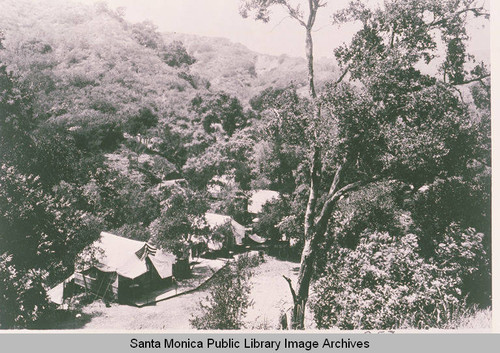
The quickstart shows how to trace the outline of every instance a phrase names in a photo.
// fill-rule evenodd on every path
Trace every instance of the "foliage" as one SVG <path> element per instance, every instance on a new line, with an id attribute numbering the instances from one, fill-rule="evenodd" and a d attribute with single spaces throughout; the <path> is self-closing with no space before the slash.
<path id="1" fill-rule="evenodd" d="M 234 262 L 230 262 L 217 273 L 210 284 L 209 293 L 205 300 L 199 303 L 199 314 L 191 319 L 190 322 L 193 327 L 201 330 L 240 329 L 244 327 L 243 320 L 247 310 L 252 304 L 249 295 L 251 287 L 249 283 L 249 279 L 252 274 L 251 268 L 260 263 L 258 257 L 241 256 Z"/>
<path id="2" fill-rule="evenodd" d="M 181 68 L 171 67 L 162 61 L 161 54 L 168 47 L 153 25 L 146 23 L 131 25 L 118 14 L 103 6 L 88 6 L 76 4 L 59 4 L 55 1 L 43 5 L 22 0 L 6 3 L 0 20 L 6 32 L 2 60 L 20 76 L 20 80 L 33 88 L 36 103 L 34 107 L 35 113 L 40 115 L 42 122 L 47 119 L 76 129 L 80 126 L 93 128 L 96 135 L 100 133 L 99 125 L 103 125 L 103 132 L 111 122 L 117 127 L 121 127 L 142 108 L 151 108 L 159 118 L 165 116 L 175 107 L 181 110 L 194 95 L 190 84 L 178 76 Z"/>
<path id="3" fill-rule="evenodd" d="M 346 198 L 339 201 L 338 210 L 333 213 L 329 226 L 327 234 L 327 240 L 325 246 L 325 251 L 328 251 L 329 247 L 339 245 L 346 248 L 355 249 L 359 243 L 360 237 L 364 232 L 386 232 L 396 237 L 404 235 L 407 231 L 413 231 L 413 220 L 409 212 L 402 207 L 400 199 L 408 197 L 408 192 L 403 184 L 391 182 L 381 182 L 352 193 Z M 327 256 L 325 253 L 324 260 Z"/>
<path id="4" fill-rule="evenodd" d="M 440 68 L 445 77 L 445 81 L 453 83 L 463 83 L 465 78 L 470 75 L 474 77 L 480 76 L 477 68 L 468 72 L 465 64 L 472 58 L 467 52 L 464 43 L 468 38 L 466 26 L 469 14 L 475 16 L 489 17 L 488 13 L 481 7 L 476 5 L 474 1 L 468 0 L 446 0 L 438 1 L 432 0 L 416 3 L 409 0 L 387 1 L 382 8 L 371 9 L 359 0 L 351 2 L 349 6 L 334 15 L 334 22 L 339 23 L 350 21 L 360 21 L 364 27 L 355 35 L 351 45 L 342 46 L 336 50 L 336 56 L 342 66 L 349 65 L 349 69 L 354 78 L 365 80 L 369 79 L 381 66 L 408 69 L 420 60 L 428 63 L 437 57 L 436 48 L 443 43 L 445 50 L 445 59 Z"/>
<path id="5" fill-rule="evenodd" d="M 412 185 L 417 189 L 440 176 L 452 176 L 462 173 L 468 164 L 479 156 L 477 124 L 471 122 L 468 113 L 450 88 L 440 85 L 433 85 L 414 92 L 399 92 L 399 97 L 405 101 L 404 106 L 398 105 L 398 111 L 395 115 L 389 102 L 379 102 L 379 98 L 367 92 L 345 85 L 340 85 L 331 88 L 324 96 L 324 105 L 328 113 L 324 118 L 336 128 L 325 132 L 324 138 L 328 148 L 328 163 L 345 164 L 344 179 L 352 180 L 380 175 L 387 175 Z"/>
<path id="6" fill-rule="evenodd" d="M 454 310 L 453 317 L 450 322 L 445 325 L 444 329 L 468 330 L 489 329 L 492 327 L 492 311 L 490 307 L 484 309 L 480 309 L 477 305 L 473 305 L 465 308 L 460 308 L 463 310 Z"/>
<path id="7" fill-rule="evenodd" d="M 141 108 L 138 113 L 129 119 L 127 123 L 126 130 L 128 132 L 132 135 L 145 134 L 148 129 L 155 126 L 158 122 L 158 117 L 148 108 Z"/>
<path id="8" fill-rule="evenodd" d="M 24 270 L 18 270 L 12 260 L 12 256 L 4 254 L 0 256 L 0 280 L 3 284 L 0 293 L 0 328 L 4 329 L 27 328 L 37 328 L 37 322 L 48 312 L 49 306 L 48 300 L 46 294 L 46 288 L 44 284 L 47 276 L 47 272 L 38 269 Z"/>
<path id="9" fill-rule="evenodd" d="M 353 251 L 342 247 L 333 255 L 324 275 L 315 285 L 316 297 L 312 306 L 314 311 L 316 324 L 321 328 L 338 327 L 342 329 L 371 329 L 442 327 L 453 319 L 454 311 L 464 307 L 467 294 L 464 290 L 463 272 L 478 274 L 485 257 L 481 243 L 483 235 L 471 229 L 463 230 L 453 226 L 447 232 L 448 236 L 439 246 L 441 254 L 432 260 L 426 260 L 419 255 L 417 237 L 411 233 L 400 238 L 391 236 L 387 233 L 364 233 L 359 245 Z"/>
<path id="10" fill-rule="evenodd" d="M 210 230 L 211 234 L 210 235 L 210 239 L 215 242 L 222 243 L 222 249 L 232 251 L 235 247 L 235 242 L 234 231 L 230 218 L 223 224 L 221 224 Z"/>
<path id="11" fill-rule="evenodd" d="M 491 88 L 490 84 L 476 83 L 470 87 L 471 93 L 475 104 L 478 108 L 488 110 L 489 112 L 491 105 Z"/>
<path id="12" fill-rule="evenodd" d="M 33 98 L 29 93 L 19 87 L 16 83 L 12 74 L 8 73 L 5 65 L 0 63 L 0 159 L 2 162 L 24 167 L 32 161 L 33 157 L 32 153 L 33 149 L 33 140 L 30 134 L 36 125 L 31 103 Z"/>
<path id="13" fill-rule="evenodd" d="M 0 274 L 3 285 L 0 302 L 0 324 L 2 328 L 36 328 L 39 321 L 49 308 L 46 293 L 48 286 L 56 284 L 72 272 L 76 255 L 88 244 L 94 241 L 98 236 L 101 225 L 94 217 L 75 208 L 71 201 L 58 196 L 53 196 L 44 191 L 38 177 L 20 175 L 14 168 L 3 165 L 0 171 L 0 182 L 2 186 L 0 194 L 0 236 L 2 259 L 0 266 Z"/>
<path id="14" fill-rule="evenodd" d="M 268 186 L 281 192 L 290 193 L 295 189 L 296 183 L 294 172 L 304 158 L 305 151 L 309 138 L 306 132 L 308 128 L 307 110 L 308 106 L 307 102 L 299 97 L 295 89 L 291 87 L 286 89 L 266 89 L 259 95 L 253 98 L 250 103 L 259 113 L 261 121 L 254 123 L 260 141 L 255 144 L 253 160 L 256 178 L 270 181 Z"/>
<path id="15" fill-rule="evenodd" d="M 98 169 L 89 171 L 90 177 L 88 182 L 78 188 L 78 191 L 68 191 L 78 198 L 82 205 L 81 207 L 103 220 L 108 227 L 113 228 L 121 226 L 125 221 L 125 209 L 126 201 L 122 194 L 122 190 L 125 190 L 126 181 L 117 172 L 104 168 L 96 168 Z"/>
<path id="16" fill-rule="evenodd" d="M 166 158 L 177 167 L 178 170 L 181 170 L 183 165 L 186 163 L 188 156 L 188 151 L 185 145 L 187 139 L 181 132 L 177 131 L 170 126 L 166 124 L 161 133 L 161 141 L 157 147 L 158 153 Z"/>
<path id="17" fill-rule="evenodd" d="M 237 222 L 244 225 L 248 224 L 251 220 L 251 216 L 248 212 L 248 196 L 246 192 L 240 189 L 236 183 L 231 182 L 224 185 L 220 185 L 221 190 L 218 194 L 217 200 L 212 201 L 212 209 L 217 213 L 230 216 Z"/>
<path id="18" fill-rule="evenodd" d="M 251 156 L 253 141 L 244 129 L 243 130 L 238 132 L 230 138 L 218 140 L 201 153 L 188 159 L 183 168 L 183 172 L 187 180 L 189 180 L 194 187 L 202 189 L 216 176 L 222 176 L 233 177 L 236 183 L 238 183 L 242 190 L 247 190 L 252 176 L 249 163 Z"/>
<path id="19" fill-rule="evenodd" d="M 242 105 L 236 97 L 232 97 L 223 92 L 217 92 L 219 93 L 209 95 L 205 97 L 198 95 L 191 101 L 191 107 L 198 115 L 206 132 L 214 132 L 214 124 L 220 124 L 228 136 L 232 136 L 235 131 L 244 127 L 246 123 L 246 117 L 244 113 Z"/>
<path id="20" fill-rule="evenodd" d="M 154 49 L 158 49 L 162 44 L 162 39 L 160 35 L 157 31 L 157 27 L 152 23 L 148 21 L 144 21 L 140 23 L 136 23 L 131 26 L 131 30 L 133 38 L 141 45 L 147 48 Z"/>
<path id="21" fill-rule="evenodd" d="M 447 179 L 438 179 L 421 191 L 415 194 L 414 199 L 410 201 L 411 205 L 412 215 L 416 225 L 426 237 L 419 238 L 421 248 L 425 257 L 433 256 L 436 249 L 436 245 L 441 242 L 446 233 L 446 228 L 453 222 L 457 223 L 466 228 L 472 227 L 486 234 L 491 232 L 490 228 L 489 197 L 488 184 L 480 185 L 490 179 L 488 177 L 475 181 L 467 180 L 461 176 Z M 484 245 L 488 248 L 489 238 Z"/>
<path id="22" fill-rule="evenodd" d="M 276 199 L 269 201 L 263 205 L 262 210 L 258 217 L 260 219 L 253 225 L 253 231 L 257 234 L 271 241 L 279 241 L 282 237 L 279 226 L 284 217 L 288 216 L 290 213 L 290 206 L 288 200 L 282 197 L 283 198 Z"/>
<path id="23" fill-rule="evenodd" d="M 75 190 L 74 186 L 67 183 L 63 179 L 81 180 L 82 174 L 79 170 L 83 159 L 69 133 L 57 127 L 50 129 L 50 125 L 40 126 L 33 108 L 33 96 L 1 66 L 0 129 L 2 148 L 0 171 L 0 241 L 2 245 L 0 252 L 2 256 L 1 271 L 2 282 L 6 282 L 1 301 L 1 326 L 5 328 L 35 327 L 48 308 L 46 288 L 65 278 L 72 271 L 76 255 L 88 244 L 97 238 L 101 224 L 94 216 L 77 207 L 78 203 L 74 195 L 63 195 L 62 190 Z"/>
<path id="24" fill-rule="evenodd" d="M 151 235 L 148 229 L 141 223 L 134 223 L 136 224 L 127 223 L 121 227 L 110 231 L 112 234 L 116 234 L 123 237 L 140 241 L 147 242 L 151 239 Z"/>
<path id="25" fill-rule="evenodd" d="M 56 280 L 71 270 L 75 256 L 80 251 L 89 243 L 95 240 L 99 234 L 93 217 L 75 208 L 71 201 L 61 197 L 51 195 L 44 191 L 38 177 L 28 176 L 17 173 L 14 168 L 3 165 L 0 171 L 0 179 L 2 186 L 0 193 L 0 239 L 2 243 L 2 251 L 13 255 L 12 260 L 14 264 L 18 265 L 20 270 L 33 268 L 50 269 L 51 279 Z"/>
<path id="26" fill-rule="evenodd" d="M 155 243 L 181 257 L 185 255 L 188 249 L 188 241 L 192 235 L 202 235 L 206 233 L 207 227 L 203 219 L 204 214 L 208 209 L 205 196 L 202 193 L 193 191 L 187 188 L 173 186 L 164 191 L 164 200 L 161 205 L 161 212 L 158 218 L 150 224 L 149 229 Z"/>
<path id="27" fill-rule="evenodd" d="M 188 66 L 193 64 L 197 61 L 195 58 L 189 55 L 186 49 L 181 41 L 173 41 L 165 47 L 163 54 L 162 52 L 163 61 L 168 65 L 174 67 L 180 67 L 184 65 Z"/>
<path id="28" fill-rule="evenodd" d="M 98 120 L 97 122 L 90 120 L 84 121 L 79 125 L 74 127 L 71 132 L 74 138 L 76 146 L 83 151 L 87 151 L 94 153 L 101 151 L 111 151 L 117 148 L 122 141 L 123 143 L 123 131 L 121 125 L 111 119 L 103 119 L 103 121 Z"/>
<path id="29" fill-rule="evenodd" d="M 270 188 L 286 195 L 282 201 L 268 204 L 257 227 L 259 234 L 276 240 L 281 234 L 303 246 L 306 214 L 319 221 L 311 228 L 319 234 L 314 249 L 321 254 L 311 278 L 319 278 L 325 270 L 334 283 L 319 282 L 320 287 L 348 281 L 353 298 L 373 299 L 353 282 L 362 263 L 378 266 L 402 266 L 410 262 L 409 274 L 420 276 L 430 295 L 414 283 L 402 292 L 396 275 L 381 276 L 394 294 L 386 295 L 381 288 L 371 288 L 381 311 L 359 314 L 346 291 L 333 299 L 326 289 L 322 292 L 328 299 L 321 309 L 324 325 L 360 326 L 347 318 L 347 309 L 368 326 L 432 323 L 433 305 L 441 310 L 439 326 L 443 324 L 443 298 L 448 294 L 457 309 L 466 301 L 488 305 L 490 299 L 491 187 L 490 84 L 487 64 L 475 63 L 467 52 L 467 23 L 471 16 L 489 16 L 471 0 L 389 0 L 379 7 L 369 7 L 357 0 L 333 17 L 335 22 L 360 21 L 361 27 L 352 40 L 334 51 L 342 73 L 332 64 L 314 64 L 315 79 L 337 79 L 327 85 L 317 84 L 318 94 L 307 100 L 302 94 L 309 70 L 304 59 L 261 55 L 223 39 L 160 33 L 152 23 L 132 24 L 104 5 L 88 6 L 62 2 L 17 0 L 3 2 L 0 26 L 0 138 L 0 240 L 3 257 L 2 277 L 17 276 L 6 300 L 12 303 L 25 300 L 13 293 L 27 283 L 36 283 L 28 297 L 38 296 L 38 308 L 45 308 L 45 297 L 40 285 L 54 284 L 70 271 L 76 254 L 104 229 L 135 239 L 153 240 L 179 254 L 185 253 L 191 235 L 207 235 L 202 215 L 210 208 L 246 224 L 246 192 L 253 188 Z M 272 6 L 280 6 L 299 22 L 307 18 L 308 3 L 321 8 L 323 1 L 243 0 L 242 13 L 267 22 Z M 395 323 L 383 309 L 387 296 L 404 304 L 407 316 Z M 40 317 L 31 303 L 25 313 L 10 313 L 9 326 L 30 326 L 28 313 Z M 338 300 L 346 300 L 345 318 L 333 317 L 327 305 L 338 305 Z M 186 178 L 187 184 L 164 189 L 163 182 L 172 178 Z M 221 186 L 221 193 L 208 204 L 207 186 Z M 374 261 L 367 254 L 386 253 L 388 258 Z M 310 190 L 314 190 L 316 198 L 308 214 Z M 463 294 L 450 292 L 454 282 Z M 407 304 L 414 292 L 417 304 Z M 335 275 L 338 258 L 342 272 Z M 424 312 L 412 317 L 411 309 Z"/>

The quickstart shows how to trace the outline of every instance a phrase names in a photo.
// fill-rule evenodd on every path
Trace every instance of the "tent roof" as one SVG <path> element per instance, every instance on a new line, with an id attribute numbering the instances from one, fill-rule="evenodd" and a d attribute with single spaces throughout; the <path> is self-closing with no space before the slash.
<path id="1" fill-rule="evenodd" d="M 175 258 L 173 255 L 158 250 L 145 242 L 129 239 L 105 232 L 101 232 L 100 238 L 92 245 L 97 249 L 96 258 L 98 262 L 95 267 L 104 272 L 116 272 L 121 276 L 133 279 L 147 272 L 146 258 L 150 258 L 154 266 L 160 275 L 165 274 L 169 272 L 164 268 L 172 265 Z M 164 265 L 169 262 L 171 265 Z"/>
<path id="2" fill-rule="evenodd" d="M 176 259 L 174 255 L 163 251 L 159 249 L 154 256 L 148 255 L 153 265 L 162 279 L 170 277 L 173 275 L 173 266 L 172 266 Z"/>
<path id="3" fill-rule="evenodd" d="M 265 243 L 266 239 L 256 234 L 250 234 L 249 237 L 251 240 L 257 243 L 261 244 Z"/>
<path id="4" fill-rule="evenodd" d="M 185 186 L 186 182 L 186 179 L 182 178 L 180 179 L 173 179 L 164 181 L 159 184 L 161 188 L 162 187 L 181 186 Z"/>
<path id="5" fill-rule="evenodd" d="M 232 228 L 235 239 L 235 243 L 238 245 L 242 245 L 245 237 L 245 227 L 237 222 L 231 217 L 226 215 L 222 215 L 213 213 L 206 213 L 205 218 L 210 228 L 213 229 L 219 226 L 221 226 L 227 223 L 230 223 Z"/>
<path id="6" fill-rule="evenodd" d="M 46 292 L 50 300 L 55 303 L 59 305 L 63 304 L 64 298 L 64 289 L 65 285 L 71 281 L 74 277 L 74 272 L 73 274 L 57 285 L 53 288 Z"/>
<path id="7" fill-rule="evenodd" d="M 270 201 L 275 199 L 279 199 L 280 195 L 277 191 L 269 190 L 256 190 L 252 195 L 249 200 L 248 207 L 248 212 L 255 214 L 262 212 L 262 208 L 264 204 Z"/>

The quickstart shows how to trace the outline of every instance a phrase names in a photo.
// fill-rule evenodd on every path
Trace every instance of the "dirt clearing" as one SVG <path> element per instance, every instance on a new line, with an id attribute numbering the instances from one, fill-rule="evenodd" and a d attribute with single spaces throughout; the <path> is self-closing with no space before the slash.
<path id="1" fill-rule="evenodd" d="M 199 302 L 207 295 L 206 288 L 197 291 L 159 302 L 154 305 L 146 306 L 141 308 L 113 303 L 109 308 L 101 301 L 97 301 L 84 307 L 81 316 L 63 323 L 58 328 L 98 331 L 162 330 L 175 331 L 185 331 L 192 330 L 189 321 L 193 314 L 197 312 Z M 248 309 L 245 319 L 245 325 L 247 329 L 277 329 L 281 313 L 291 308 L 292 302 L 291 295 L 286 280 L 281 276 L 285 275 L 295 281 L 298 273 L 299 263 L 279 260 L 273 257 L 265 256 L 265 262 L 253 269 L 253 275 L 250 280 L 252 287 L 250 295 L 254 305 Z"/>

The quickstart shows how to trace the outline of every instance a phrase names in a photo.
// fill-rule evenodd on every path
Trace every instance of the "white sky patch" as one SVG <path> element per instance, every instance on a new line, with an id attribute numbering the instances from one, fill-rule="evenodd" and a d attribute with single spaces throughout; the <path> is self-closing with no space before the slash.
<path id="1" fill-rule="evenodd" d="M 239 13 L 239 0 L 111 0 L 75 0 L 84 3 L 106 2 L 112 8 L 124 7 L 126 11 L 126 19 L 135 22 L 149 20 L 157 25 L 160 31 L 196 34 L 205 36 L 224 37 L 243 44 L 252 50 L 261 53 L 275 55 L 285 54 L 297 57 L 304 57 L 304 31 L 297 22 L 289 17 L 277 7 L 274 8 L 270 23 L 257 22 L 250 18 L 244 20 Z M 345 24 L 340 27 L 331 25 L 331 16 L 335 11 L 345 7 L 350 0 L 329 1 L 327 7 L 321 9 L 318 13 L 314 34 L 315 54 L 317 58 L 333 56 L 333 50 L 344 42 L 348 42 L 359 26 L 355 24 Z M 470 50 L 478 59 L 489 61 L 489 30 L 483 28 L 489 25 L 484 21 L 472 21 L 470 28 L 471 37 Z M 382 0 L 371 0 L 375 3 Z M 486 7 L 489 8 L 489 4 L 486 0 Z"/>

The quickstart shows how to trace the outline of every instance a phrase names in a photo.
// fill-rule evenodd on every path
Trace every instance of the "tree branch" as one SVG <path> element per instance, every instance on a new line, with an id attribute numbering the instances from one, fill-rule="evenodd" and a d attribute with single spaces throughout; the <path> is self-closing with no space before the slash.
<path id="1" fill-rule="evenodd" d="M 314 221 L 316 206 L 317 199 L 318 187 L 320 183 L 321 175 L 321 150 L 318 146 L 314 146 L 314 151 L 312 160 L 310 180 L 310 186 L 309 197 L 305 214 L 305 221 L 304 234 L 307 238 L 310 229 L 313 225 Z"/>
<path id="2" fill-rule="evenodd" d="M 340 173 L 343 167 L 341 164 L 337 169 L 330 187 L 328 194 L 328 198 L 335 193 L 337 187 L 339 182 L 340 177 Z"/>
<path id="3" fill-rule="evenodd" d="M 347 193 L 358 189 L 363 186 L 370 184 L 383 179 L 383 176 L 376 176 L 371 178 L 351 183 L 346 185 L 337 191 L 326 200 L 321 211 L 314 224 L 317 235 L 323 236 L 327 226 L 329 219 L 331 215 L 334 204 L 343 196 Z M 319 242 L 320 239 L 314 239 Z"/>
<path id="4" fill-rule="evenodd" d="M 307 26 L 306 28 L 312 29 L 312 28 L 314 25 L 318 8 L 319 8 L 319 1 L 317 0 L 309 0 L 309 9 L 310 11 Z"/>
<path id="5" fill-rule="evenodd" d="M 492 75 L 488 74 L 486 74 L 467 80 L 466 80 L 459 82 L 450 84 L 453 86 L 456 86 L 468 84 L 474 82 L 482 81 L 482 80 L 490 77 Z"/>
<path id="6" fill-rule="evenodd" d="M 293 299 L 293 302 L 296 303 L 296 298 L 297 298 L 295 290 L 293 288 L 292 282 L 290 278 L 289 278 L 284 275 L 282 275 L 283 277 L 288 283 Z"/>
<path id="7" fill-rule="evenodd" d="M 301 26 L 305 27 L 307 26 L 303 19 L 300 17 L 298 8 L 296 9 L 295 9 L 286 1 L 284 1 L 280 4 L 285 8 L 286 8 L 291 17 L 297 20 Z"/>
<path id="8" fill-rule="evenodd" d="M 456 91 L 459 95 L 460 99 L 463 104 L 465 104 L 465 102 L 461 91 L 456 87 L 452 85 L 450 87 Z"/>
<path id="9" fill-rule="evenodd" d="M 476 7 L 478 8 L 467 8 L 459 11 L 455 13 L 448 17 L 441 17 L 438 21 L 434 21 L 428 24 L 427 26 L 432 27 L 441 25 L 454 18 L 461 15 L 462 14 L 468 12 L 472 12 L 476 17 L 483 16 L 487 18 L 491 15 L 487 12 L 483 12 L 481 11 L 485 9 L 481 7 Z"/>
<path id="10" fill-rule="evenodd" d="M 336 86 L 343 81 L 343 80 L 349 71 L 350 69 L 350 65 L 348 65 L 344 70 L 340 77 L 334 82 L 334 86 Z"/>

